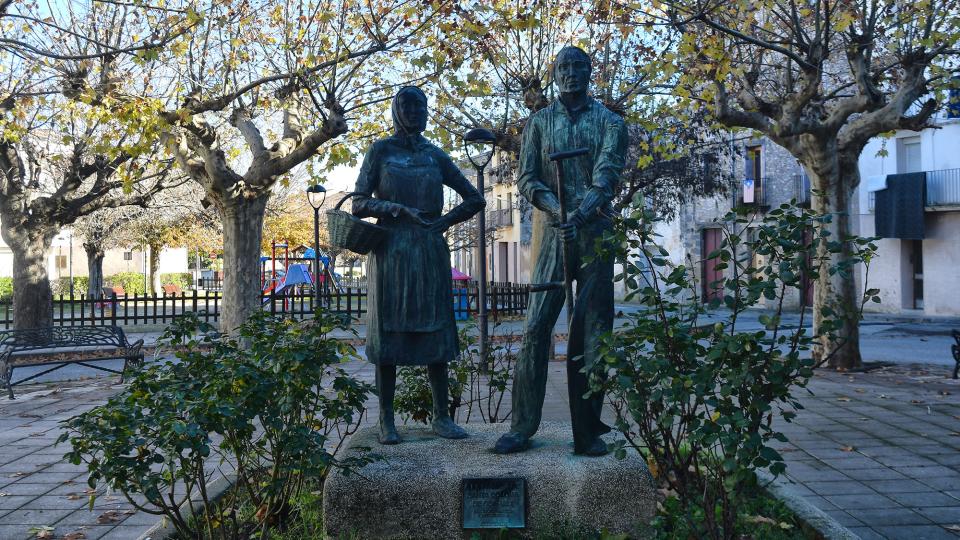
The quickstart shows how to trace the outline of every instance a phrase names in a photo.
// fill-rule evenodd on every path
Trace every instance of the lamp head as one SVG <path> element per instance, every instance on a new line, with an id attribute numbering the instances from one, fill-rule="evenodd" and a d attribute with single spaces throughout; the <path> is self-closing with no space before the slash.
<path id="1" fill-rule="evenodd" d="M 476 168 L 484 168 L 490 161 L 492 156 L 492 152 L 488 153 L 485 161 L 476 161 L 486 150 L 486 146 L 493 146 L 496 141 L 496 136 L 492 131 L 486 128 L 473 128 L 466 133 L 464 137 L 464 147 L 471 162 Z M 475 153 L 470 152 L 471 147 L 475 149 Z"/>
<path id="2" fill-rule="evenodd" d="M 325 200 L 326 190 L 322 184 L 315 184 L 308 187 L 306 191 L 309 204 L 316 210 L 322 206 Z"/>

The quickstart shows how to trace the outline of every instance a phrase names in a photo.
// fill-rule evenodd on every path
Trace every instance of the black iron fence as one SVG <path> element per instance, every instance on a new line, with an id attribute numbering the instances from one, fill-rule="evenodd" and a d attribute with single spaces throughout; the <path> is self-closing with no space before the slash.
<path id="1" fill-rule="evenodd" d="M 166 324 L 181 314 L 195 312 L 205 321 L 214 322 L 219 319 L 222 302 L 222 293 L 218 291 L 193 291 L 155 295 L 88 296 L 83 294 L 71 296 L 57 295 L 53 302 L 54 313 L 53 322 L 55 326 L 91 326 L 122 325 L 126 326 Z M 331 311 L 346 314 L 354 318 L 361 318 L 367 311 L 367 287 L 344 286 L 340 289 L 321 290 L 320 295 L 315 295 L 311 290 L 293 291 L 288 294 L 268 294 L 261 297 L 263 309 L 273 314 L 301 318 L 311 317 L 320 303 Z M 529 285 L 495 282 L 488 289 L 488 309 L 492 316 L 517 315 L 525 313 Z M 480 303 L 477 282 L 453 285 L 454 309 L 458 319 L 464 319 L 476 312 Z M 9 329 L 13 323 L 13 309 L 11 300 L 1 300 L 0 305 L 0 328 Z"/>

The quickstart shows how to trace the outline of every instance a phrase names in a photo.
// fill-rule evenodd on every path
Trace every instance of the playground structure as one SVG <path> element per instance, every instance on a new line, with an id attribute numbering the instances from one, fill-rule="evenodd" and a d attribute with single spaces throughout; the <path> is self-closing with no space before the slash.
<path id="1" fill-rule="evenodd" d="M 262 305 L 267 305 L 278 296 L 283 297 L 285 302 L 293 293 L 302 293 L 308 290 L 316 292 L 322 291 L 329 293 L 331 285 L 336 293 L 341 292 L 341 287 L 329 268 L 329 256 L 321 251 L 319 260 L 322 267 L 317 277 L 311 268 L 316 262 L 315 253 L 312 248 L 306 250 L 301 258 L 291 257 L 289 244 L 284 242 L 271 241 L 271 257 L 261 256 L 261 283 Z M 282 250 L 282 259 L 278 259 L 278 250 Z M 266 269 L 268 260 L 270 264 L 270 271 Z"/>

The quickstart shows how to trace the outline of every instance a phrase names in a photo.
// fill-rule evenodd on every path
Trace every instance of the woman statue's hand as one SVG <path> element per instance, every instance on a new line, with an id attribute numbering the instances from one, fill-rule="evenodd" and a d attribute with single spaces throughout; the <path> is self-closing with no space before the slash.
<path id="1" fill-rule="evenodd" d="M 429 223 L 426 227 L 429 231 L 442 234 L 446 232 L 451 225 L 445 217 L 441 217 Z"/>
<path id="2" fill-rule="evenodd" d="M 426 214 L 421 210 L 404 206 L 401 210 L 400 214 L 412 222 L 419 225 L 424 226 L 430 225 L 430 222 L 425 218 Z"/>

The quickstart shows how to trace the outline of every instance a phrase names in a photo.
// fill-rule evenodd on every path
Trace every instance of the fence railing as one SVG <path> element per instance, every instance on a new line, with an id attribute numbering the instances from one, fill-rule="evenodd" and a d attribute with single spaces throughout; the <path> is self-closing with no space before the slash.
<path id="1" fill-rule="evenodd" d="M 202 320 L 213 323 L 219 319 L 222 303 L 222 293 L 218 291 L 201 292 L 194 290 L 175 294 L 106 296 L 58 295 L 53 300 L 53 325 L 58 326 L 96 326 L 119 325 L 127 326 L 168 324 L 176 317 L 190 312 L 197 313 Z M 367 287 L 344 286 L 338 291 L 332 288 L 315 295 L 311 290 L 295 291 L 289 294 L 270 294 L 261 296 L 262 308 L 272 314 L 300 318 L 311 317 L 320 302 L 333 312 L 346 314 L 354 318 L 361 318 L 367 311 Z M 488 288 L 488 309 L 493 317 L 522 314 L 526 311 L 529 286 L 523 284 L 494 282 Z M 464 285 L 455 284 L 453 291 L 454 310 L 459 319 L 465 318 L 478 311 L 479 295 L 477 282 L 470 282 Z M 0 300 L 0 328 L 9 329 L 13 323 L 13 303 L 9 300 Z"/>
<path id="2" fill-rule="evenodd" d="M 960 205 L 960 168 L 949 169 L 930 171 L 926 171 L 926 206 L 935 206 Z"/>

